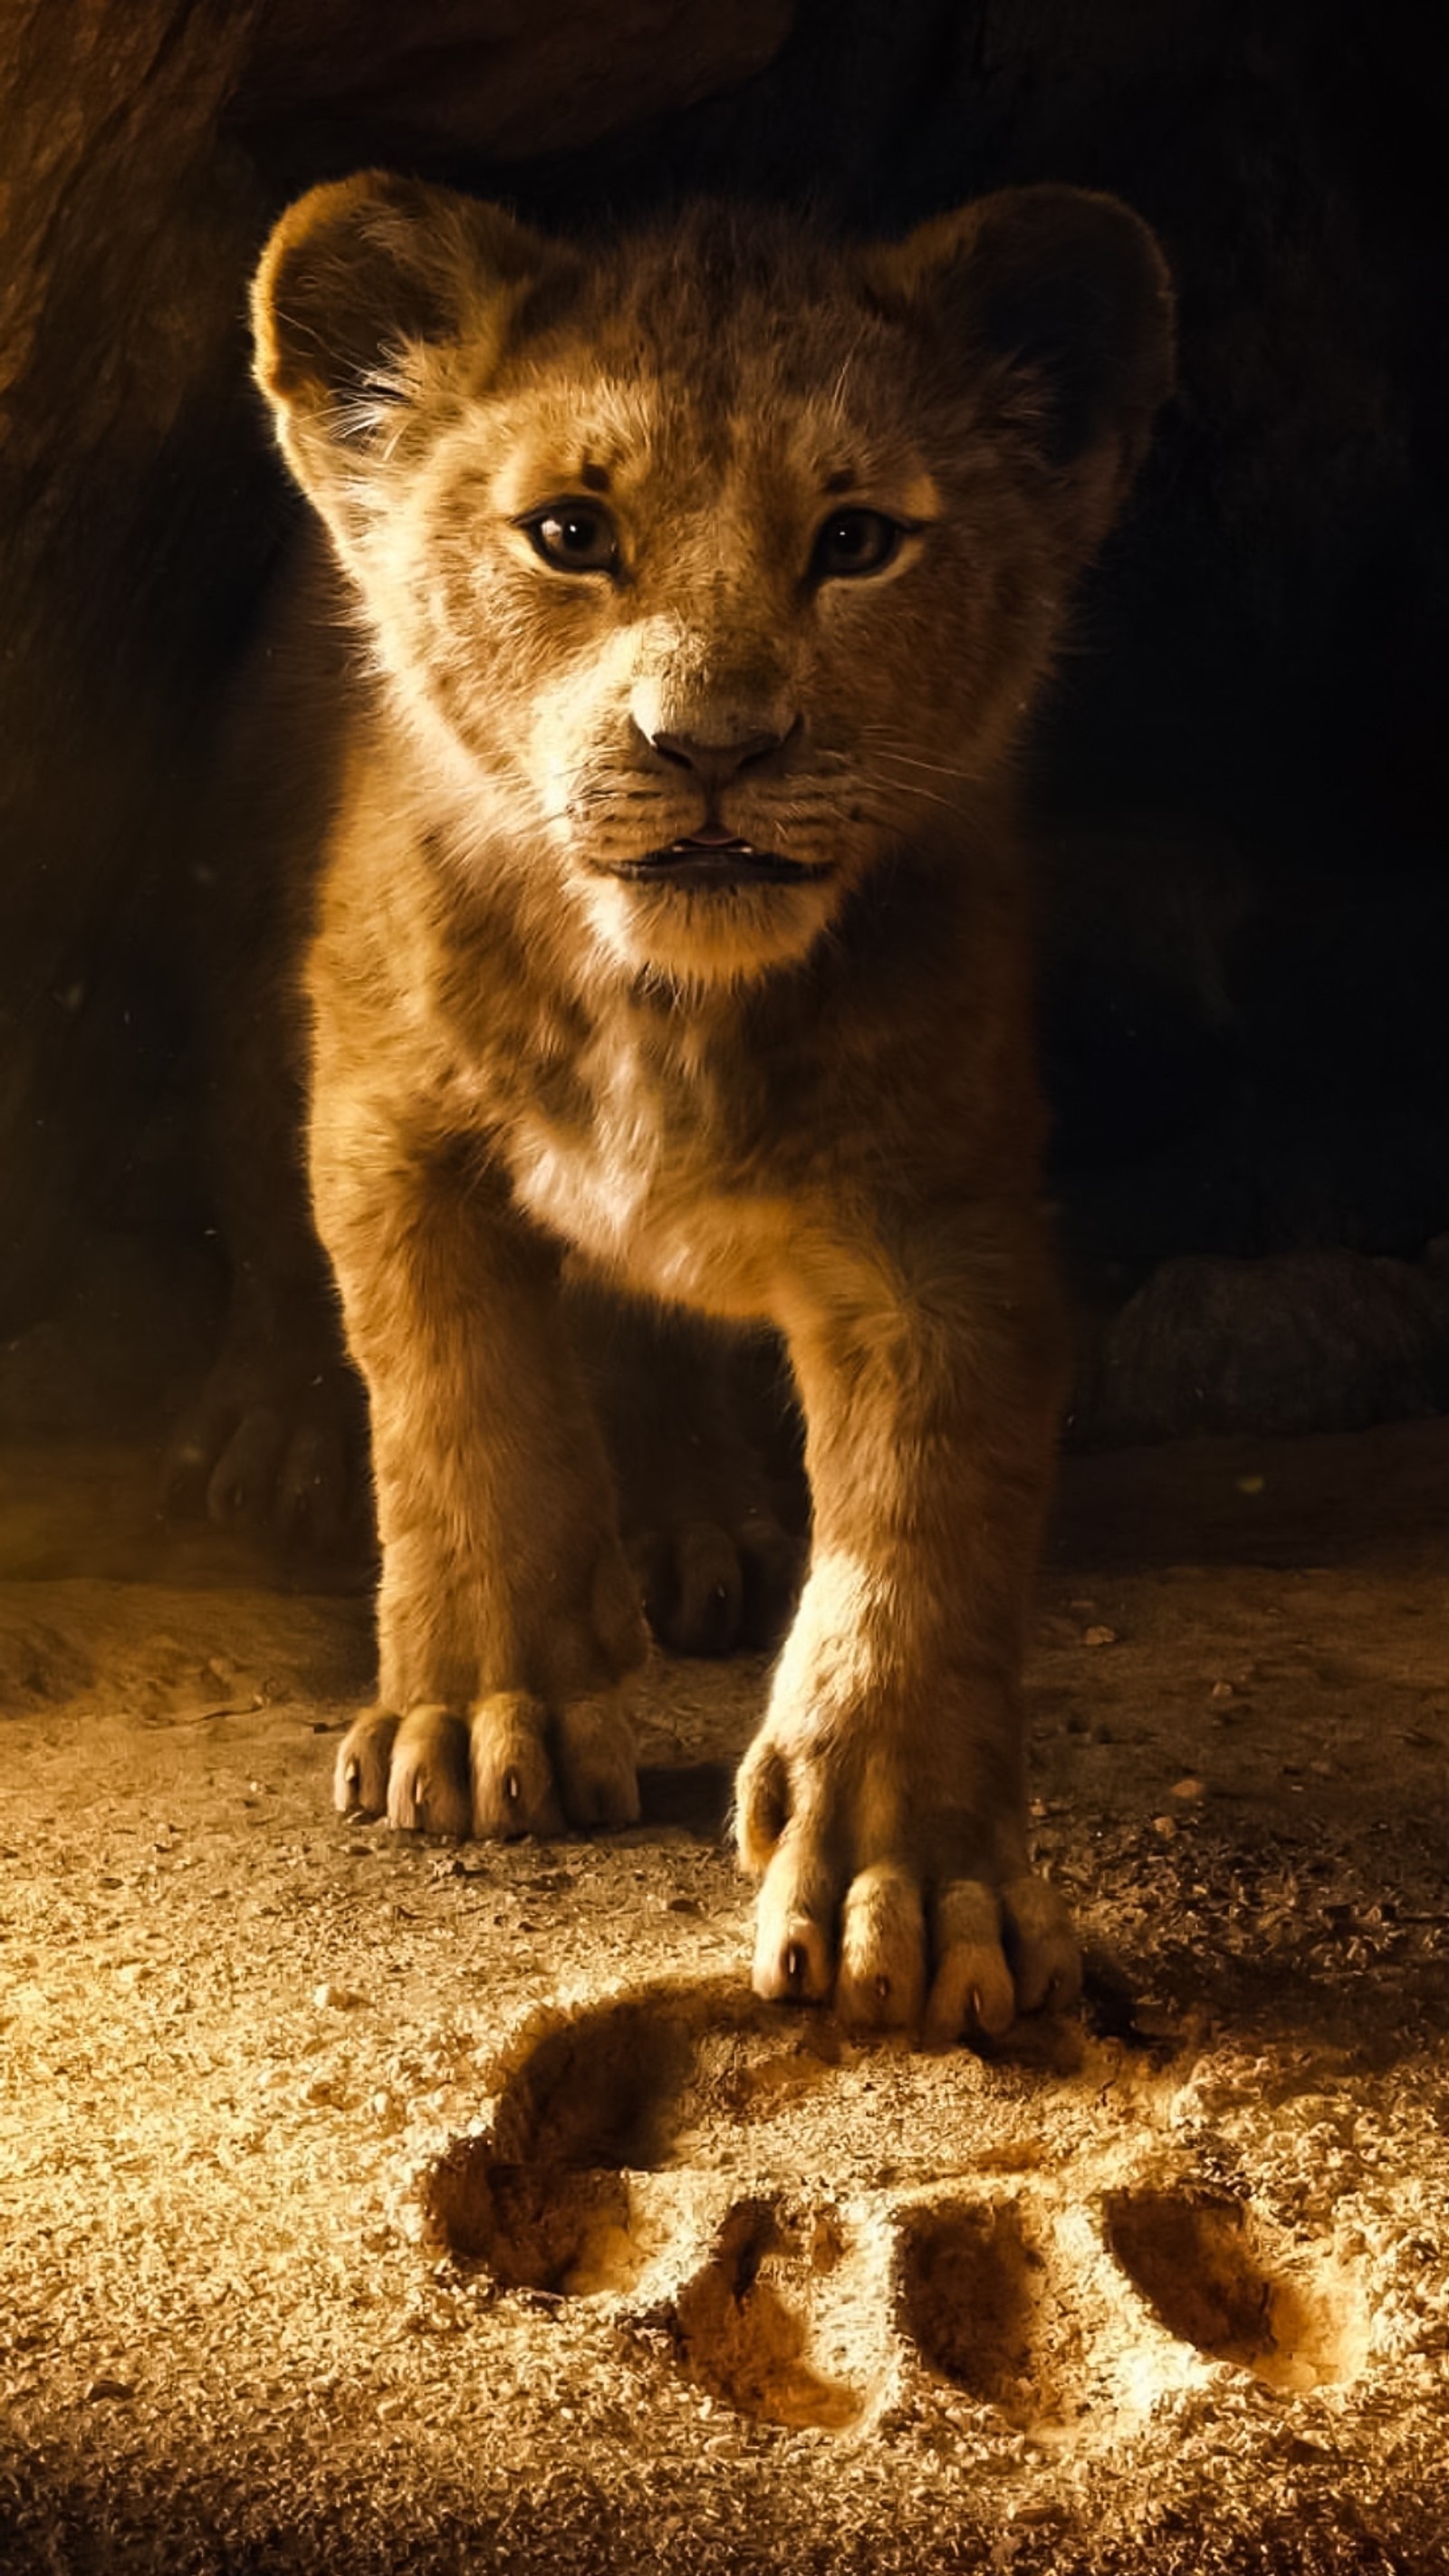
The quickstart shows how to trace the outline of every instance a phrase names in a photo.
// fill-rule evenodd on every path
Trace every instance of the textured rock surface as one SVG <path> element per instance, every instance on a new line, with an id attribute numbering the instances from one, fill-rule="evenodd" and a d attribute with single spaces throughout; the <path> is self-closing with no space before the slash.
<path id="1" fill-rule="evenodd" d="M 758 72 L 777 53 L 794 17 L 792 0 L 743 0 L 724 10 L 691 5 L 691 0 L 621 0 L 604 12 L 591 0 L 560 0 L 543 12 L 525 0 L 420 0 L 403 12 L 358 8 L 353 0 L 306 0 L 306 6 L 262 0 L 241 80 L 228 107 L 232 122 L 307 130 L 315 150 L 328 130 L 352 152 L 357 129 L 365 126 L 389 147 L 383 157 L 408 161 L 430 149 L 506 162 L 577 149 L 653 116 L 672 117 L 718 90 Z"/>
<path id="2" fill-rule="evenodd" d="M 1068 1418 L 1068 1435 L 1088 1446 L 1111 1446 L 1167 1438 L 1176 1432 L 1290 1434 L 1342 1431 L 1449 1411 L 1449 1265 L 1442 1244 L 1419 1266 L 1344 1250 L 1268 1255 L 1256 1261 L 1203 1257 L 1166 1260 L 1111 1320 L 1083 1362 L 1079 1388 Z"/>

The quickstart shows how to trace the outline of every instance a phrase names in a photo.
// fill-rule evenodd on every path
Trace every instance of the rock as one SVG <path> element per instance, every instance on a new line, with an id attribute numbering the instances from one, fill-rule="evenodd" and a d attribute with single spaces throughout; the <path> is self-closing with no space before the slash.
<path id="1" fill-rule="evenodd" d="M 417 0 L 404 12 L 357 7 L 356 0 L 310 0 L 262 15 L 229 114 L 241 130 L 299 127 L 314 156 L 327 140 L 352 167 L 358 128 L 395 135 L 397 160 L 416 166 L 419 144 L 510 160 L 579 149 L 624 126 L 675 113 L 761 69 L 778 51 L 794 18 L 793 0 L 734 0 L 731 8 L 678 7 L 677 0 L 617 0 L 604 12 L 591 0 L 555 0 L 545 13 L 507 0 Z"/>
<path id="2" fill-rule="evenodd" d="M 1449 1406 L 1449 1297 L 1442 1276 L 1430 1267 L 1327 1250 L 1251 1260 L 1188 1258 L 1164 1263 L 1106 1327 L 1071 1409 L 1068 1427 L 1077 1446 L 1107 1446 L 1161 1439 L 1178 1432 L 1284 1434 L 1361 1429 L 1379 1420 L 1429 1415 Z"/>

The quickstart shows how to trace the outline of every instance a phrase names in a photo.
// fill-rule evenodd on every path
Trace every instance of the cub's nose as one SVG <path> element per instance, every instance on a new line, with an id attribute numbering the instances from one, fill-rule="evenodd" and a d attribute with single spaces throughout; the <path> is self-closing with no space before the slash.
<path id="1" fill-rule="evenodd" d="M 710 740 L 665 729 L 648 735 L 652 748 L 666 760 L 693 773 L 708 792 L 719 791 L 746 768 L 758 768 L 783 749 L 797 728 L 798 719 L 783 731 L 760 731 L 727 740 Z"/>

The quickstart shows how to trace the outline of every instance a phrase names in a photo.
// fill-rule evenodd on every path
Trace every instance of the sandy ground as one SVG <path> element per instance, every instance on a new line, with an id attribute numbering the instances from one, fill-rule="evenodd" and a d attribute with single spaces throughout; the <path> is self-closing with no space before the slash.
<path id="1" fill-rule="evenodd" d="M 754 2006 L 743 1983 L 749 1902 L 721 1834 L 730 1769 L 761 1702 L 763 1666 L 657 1664 L 644 1694 L 645 1825 L 606 1844 L 429 1847 L 331 1817 L 326 1777 L 369 1654 L 366 1602 L 285 1591 L 219 1539 L 158 1532 L 146 1457 L 51 1448 L 7 1456 L 0 1510 L 0 1685 L 7 1800 L 0 1824 L 0 2564 L 7 2570 L 732 2570 L 1431 2570 L 1449 2556 L 1449 1943 L 1443 1907 L 1449 1729 L 1449 1423 L 1272 1447 L 1210 1442 L 1071 1462 L 1043 1587 L 1033 1690 L 1038 1849 L 1077 1906 L 1092 1966 L 1082 2021 L 1020 2030 L 991 2055 L 852 2046 L 823 2015 Z"/>

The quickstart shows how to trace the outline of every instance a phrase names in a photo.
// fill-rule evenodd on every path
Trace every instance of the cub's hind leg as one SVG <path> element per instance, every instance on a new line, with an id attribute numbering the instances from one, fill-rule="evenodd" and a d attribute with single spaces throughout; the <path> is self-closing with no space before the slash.
<path id="1" fill-rule="evenodd" d="M 664 1646 L 682 1654 L 712 1656 L 776 1643 L 800 1589 L 807 1499 L 779 1347 L 757 1337 L 751 1341 L 703 1317 L 606 1292 L 570 1276 L 567 1299 L 569 1323 L 597 1401 L 618 1490 L 624 1536 L 651 1628 Z"/>

